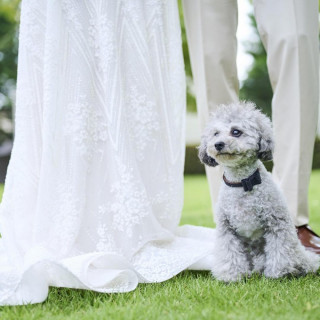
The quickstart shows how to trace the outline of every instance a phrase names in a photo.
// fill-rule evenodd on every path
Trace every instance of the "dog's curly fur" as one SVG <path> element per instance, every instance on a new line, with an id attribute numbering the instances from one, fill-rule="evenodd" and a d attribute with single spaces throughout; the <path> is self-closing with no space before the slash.
<path id="1" fill-rule="evenodd" d="M 226 178 L 232 182 L 238 182 L 252 174 L 258 167 L 261 177 L 262 183 L 254 186 L 252 191 L 246 191 L 242 188 L 234 188 L 222 183 L 217 204 L 215 210 L 215 219 L 217 226 L 217 234 L 215 260 L 212 270 L 213 277 L 227 282 L 240 280 L 244 276 L 249 276 L 254 272 L 263 274 L 267 277 L 276 278 L 288 275 L 301 275 L 311 272 L 316 272 L 319 267 L 319 259 L 317 255 L 308 251 L 301 245 L 282 193 L 260 160 L 271 160 L 274 146 L 271 122 L 268 118 L 258 110 L 252 102 L 241 102 L 228 105 L 222 105 L 212 114 L 201 140 L 201 144 L 199 148 L 199 157 L 202 163 L 210 166 L 223 165 Z M 224 143 L 223 149 L 218 151 L 216 147 L 216 143 Z M 233 133 L 239 134 L 239 132 L 231 130 L 239 130 L 241 134 L 237 138 Z"/>

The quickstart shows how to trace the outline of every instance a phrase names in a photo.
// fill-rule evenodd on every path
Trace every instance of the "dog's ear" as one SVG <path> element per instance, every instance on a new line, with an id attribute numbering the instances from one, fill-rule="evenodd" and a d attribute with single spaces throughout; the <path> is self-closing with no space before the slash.
<path id="1" fill-rule="evenodd" d="M 260 116 L 258 117 L 259 133 L 260 137 L 258 143 L 258 158 L 262 160 L 263 161 L 268 161 L 273 159 L 274 141 L 273 136 L 272 127 L 270 119 L 266 116 L 260 112 Z"/>
<path id="2" fill-rule="evenodd" d="M 204 138 L 203 137 L 201 144 L 198 148 L 198 156 L 201 162 L 202 163 L 206 165 L 214 167 L 218 165 L 218 164 L 215 159 L 207 154 L 207 144 Z"/>
<path id="3" fill-rule="evenodd" d="M 263 161 L 269 161 L 273 159 L 273 142 L 270 140 L 266 140 L 261 137 L 259 143 L 258 158 L 262 160 Z"/>

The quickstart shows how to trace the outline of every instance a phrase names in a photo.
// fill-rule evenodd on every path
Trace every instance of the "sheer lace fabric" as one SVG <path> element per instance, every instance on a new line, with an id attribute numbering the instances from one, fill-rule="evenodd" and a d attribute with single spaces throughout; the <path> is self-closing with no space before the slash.
<path id="1" fill-rule="evenodd" d="M 206 268 L 204 259 L 211 253 L 214 234 L 210 229 L 191 227 L 178 227 L 183 201 L 184 125 L 185 94 L 184 69 L 181 48 L 179 18 L 176 1 L 167 0 L 52 0 L 23 0 L 21 11 L 15 138 L 0 210 L 0 229 L 2 236 L 0 240 L 0 304 L 17 304 L 41 302 L 46 299 L 49 285 L 94 290 L 102 292 L 123 292 L 135 289 L 139 282 L 156 282 L 166 280 L 192 265 L 196 268 Z"/>

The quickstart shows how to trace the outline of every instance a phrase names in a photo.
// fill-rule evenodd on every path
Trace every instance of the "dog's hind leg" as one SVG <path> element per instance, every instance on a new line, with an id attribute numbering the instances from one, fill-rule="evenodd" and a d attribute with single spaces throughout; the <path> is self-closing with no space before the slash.
<path id="1" fill-rule="evenodd" d="M 294 227 L 289 226 L 270 231 L 265 235 L 266 243 L 265 249 L 266 255 L 266 266 L 264 271 L 265 277 L 276 278 L 287 275 L 303 275 L 309 272 L 316 272 L 319 267 L 319 258 L 314 254 L 305 250 L 300 243 L 295 232 Z"/>

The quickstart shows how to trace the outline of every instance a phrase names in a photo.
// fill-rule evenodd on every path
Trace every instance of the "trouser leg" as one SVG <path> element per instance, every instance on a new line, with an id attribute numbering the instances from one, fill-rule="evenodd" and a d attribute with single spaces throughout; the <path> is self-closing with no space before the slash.
<path id="1" fill-rule="evenodd" d="M 196 93 L 197 107 L 201 130 L 206 125 L 210 111 L 213 111 L 217 105 L 238 101 L 238 81 L 236 64 L 237 42 L 236 38 L 237 22 L 237 0 L 183 0 L 184 15 L 192 70 Z M 213 207 L 215 205 L 221 180 L 221 171 L 219 167 L 214 168 L 206 168 L 207 177 L 208 179 Z"/>
<path id="2" fill-rule="evenodd" d="M 271 83 L 274 93 L 272 103 L 272 110 L 275 140 L 274 165 L 273 173 L 274 177 L 281 187 L 288 203 L 289 209 L 297 226 L 308 224 L 308 188 L 311 170 L 313 150 L 316 132 L 317 119 L 319 100 L 318 96 L 319 80 L 318 0 L 254 0 L 255 14 L 260 35 L 267 52 L 267 62 Z"/>

